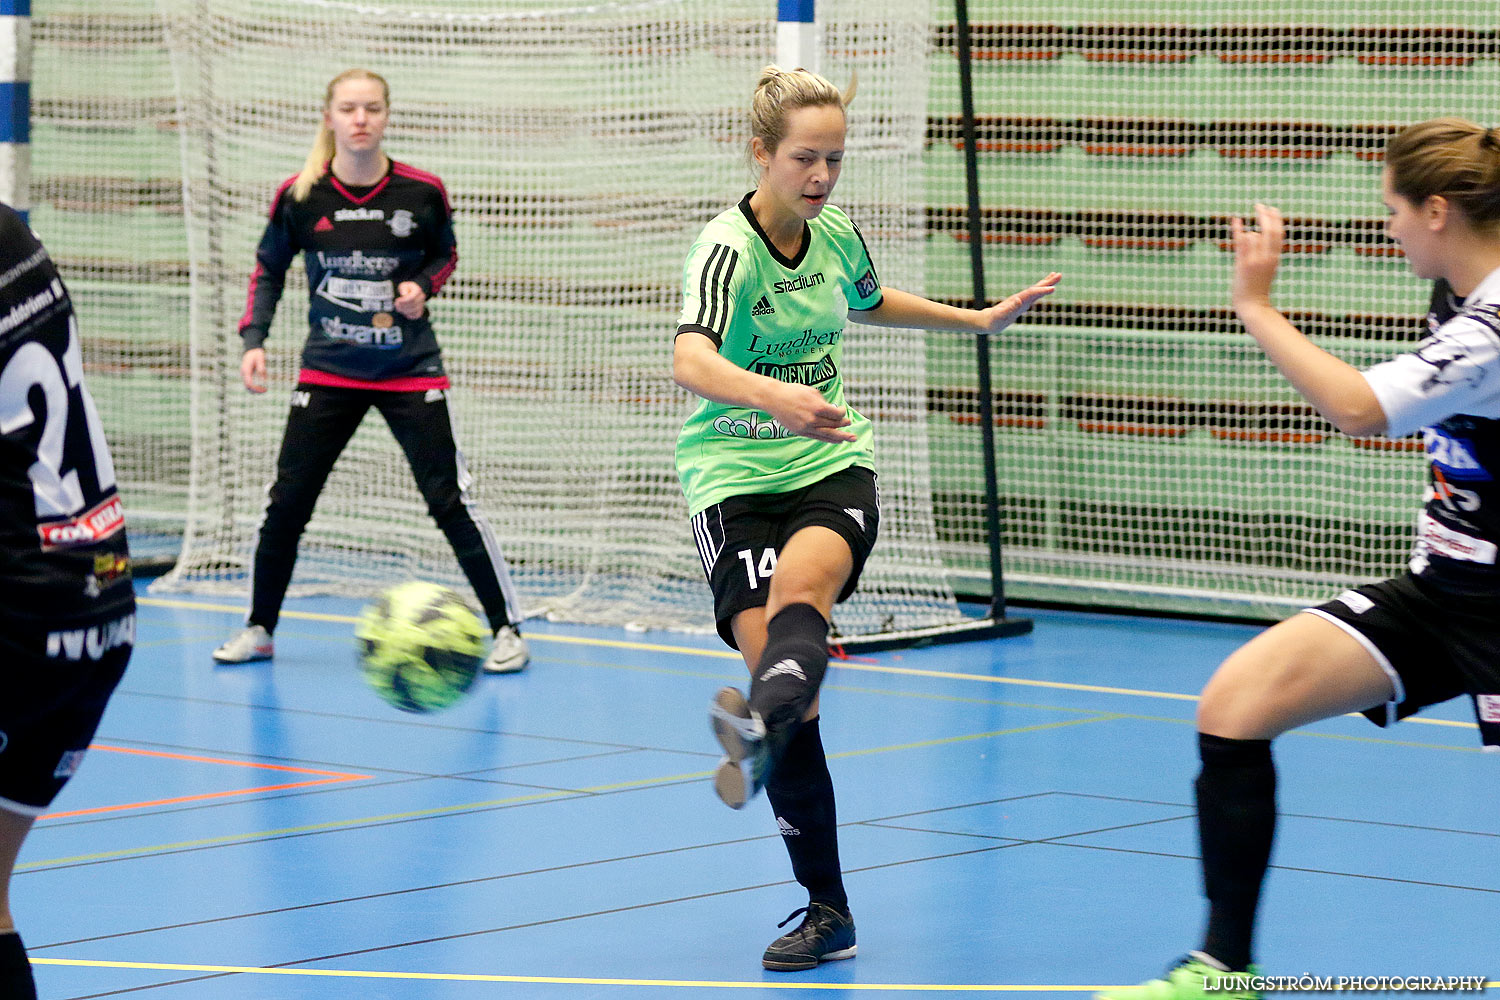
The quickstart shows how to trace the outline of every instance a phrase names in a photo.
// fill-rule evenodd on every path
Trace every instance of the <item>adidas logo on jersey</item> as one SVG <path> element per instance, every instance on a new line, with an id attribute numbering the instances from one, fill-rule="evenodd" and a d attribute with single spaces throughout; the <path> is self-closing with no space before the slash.
<path id="1" fill-rule="evenodd" d="M 332 231 L 334 227 L 326 215 L 324 216 L 313 226 L 314 232 L 325 232 Z"/>
<path id="2" fill-rule="evenodd" d="M 771 304 L 767 296 L 762 295 L 752 308 L 751 313 L 752 317 L 773 314 L 775 313 L 775 309 Z"/>
<path id="3" fill-rule="evenodd" d="M 797 836 L 801 834 L 801 830 L 793 826 L 781 816 L 776 817 L 779 832 L 784 837 Z"/>
<path id="4" fill-rule="evenodd" d="M 859 525 L 862 530 L 867 530 L 864 511 L 856 508 L 845 508 L 844 511 L 847 514 Z"/>
<path id="5" fill-rule="evenodd" d="M 759 679 L 764 682 L 776 676 L 785 675 L 794 676 L 806 683 L 807 678 L 799 664 L 794 660 L 788 658 L 778 662 L 764 672 Z"/>

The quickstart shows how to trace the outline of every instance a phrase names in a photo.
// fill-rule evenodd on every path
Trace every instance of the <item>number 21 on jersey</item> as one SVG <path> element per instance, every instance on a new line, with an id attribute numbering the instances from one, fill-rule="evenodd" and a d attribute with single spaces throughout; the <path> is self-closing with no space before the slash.
<path id="1" fill-rule="evenodd" d="M 39 520 L 70 518 L 112 493 L 116 484 L 115 472 L 94 402 L 82 382 L 82 362 L 76 320 L 70 316 L 67 345 L 60 360 L 37 340 L 24 343 L 15 351 L 0 374 L 0 434 L 10 435 L 35 423 L 38 415 L 31 402 L 32 389 L 40 389 L 45 403 L 45 418 L 35 450 L 36 459 L 27 470 L 35 498 L 35 514 Z M 117 511 L 98 511 L 98 522 L 73 528 L 93 538 L 56 538 L 58 542 L 91 540 L 114 531 Z M 70 405 L 71 390 L 77 388 L 88 444 L 69 442 L 68 427 L 78 415 Z M 90 472 L 98 493 L 86 497 L 78 471 Z"/>

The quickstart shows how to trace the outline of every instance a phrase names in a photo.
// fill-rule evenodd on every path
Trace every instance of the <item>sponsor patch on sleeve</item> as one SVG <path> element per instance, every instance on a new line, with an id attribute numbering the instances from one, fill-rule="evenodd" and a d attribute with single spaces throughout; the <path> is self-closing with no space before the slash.
<path id="1" fill-rule="evenodd" d="M 872 269 L 867 269 L 864 275 L 856 281 L 854 287 L 857 295 L 863 300 L 873 297 L 879 290 L 879 283 Z"/>

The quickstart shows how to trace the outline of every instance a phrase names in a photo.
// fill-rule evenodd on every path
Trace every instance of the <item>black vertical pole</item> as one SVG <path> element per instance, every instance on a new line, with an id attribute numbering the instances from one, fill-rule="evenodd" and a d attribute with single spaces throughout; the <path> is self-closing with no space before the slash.
<path id="1" fill-rule="evenodd" d="M 966 0 L 956 0 L 957 55 L 960 77 L 963 143 L 968 207 L 968 223 L 973 292 L 973 309 L 983 309 L 988 305 L 983 264 L 983 226 L 978 178 L 977 147 L 971 67 L 970 27 Z M 991 377 L 989 335 L 981 334 L 976 337 L 976 358 L 978 370 L 979 419 L 981 428 L 985 483 L 985 524 L 992 589 L 990 617 L 998 622 L 1006 616 L 1002 564 L 997 459 Z"/>
<path id="2" fill-rule="evenodd" d="M 985 524 L 989 549 L 992 597 L 989 613 L 983 618 L 909 630 L 898 635 L 842 640 L 841 645 L 847 651 L 876 651 L 911 646 L 1019 636 L 1031 632 L 1034 623 L 1028 618 L 1006 618 L 1001 557 L 998 482 L 988 335 L 975 337 L 979 372 L 980 420 L 982 428 L 986 486 Z M 964 146 L 968 196 L 968 211 L 975 308 L 984 308 L 987 303 L 983 274 L 982 237 L 971 75 L 970 36 L 966 0 L 956 0 L 958 55 L 962 101 Z"/>

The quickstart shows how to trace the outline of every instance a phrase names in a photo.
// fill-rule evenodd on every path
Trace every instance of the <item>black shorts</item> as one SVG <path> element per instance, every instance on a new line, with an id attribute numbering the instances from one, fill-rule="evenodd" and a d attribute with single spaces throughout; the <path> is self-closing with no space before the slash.
<path id="1" fill-rule="evenodd" d="M 1467 693 L 1473 701 L 1484 746 L 1500 749 L 1500 599 L 1445 593 L 1408 574 L 1348 591 L 1309 611 L 1340 626 L 1366 648 L 1391 678 L 1395 693 L 1391 702 L 1363 712 L 1376 724 L 1385 726 L 1430 706 Z"/>
<path id="2" fill-rule="evenodd" d="M 73 775 L 95 733 L 107 703 L 122 676 L 133 648 L 135 633 L 134 607 L 127 613 L 99 624 L 70 626 L 39 632 L 31 622 L 23 629 L 12 622 L 0 622 L 0 672 L 6 693 L 0 700 L 0 809 L 28 816 L 41 815 Z"/>
<path id="3" fill-rule="evenodd" d="M 879 525 L 879 495 L 874 471 L 861 467 L 849 467 L 801 489 L 783 493 L 736 495 L 693 515 L 692 525 L 703 567 L 713 593 L 718 633 L 731 648 L 738 648 L 731 629 L 732 618 L 742 611 L 767 604 L 771 576 L 780 550 L 798 529 L 819 525 L 835 531 L 849 544 L 854 567 L 837 600 L 842 602 L 853 593 L 877 537 Z"/>

